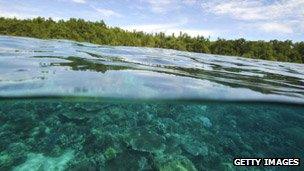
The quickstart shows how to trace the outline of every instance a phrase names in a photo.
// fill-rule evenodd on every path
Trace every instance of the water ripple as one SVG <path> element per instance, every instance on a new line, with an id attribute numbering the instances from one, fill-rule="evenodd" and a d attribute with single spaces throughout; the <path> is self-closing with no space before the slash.
<path id="1" fill-rule="evenodd" d="M 61 96 L 90 96 L 120 98 L 152 98 L 169 99 L 176 98 L 214 100 L 264 100 L 298 102 L 304 102 L 304 65 L 243 58 L 185 52 L 164 49 L 114 46 L 105 46 L 62 40 L 44 40 L 6 36 L 0 36 L 0 96 L 4 97 L 17 96 L 42 96 L 46 95 Z"/>

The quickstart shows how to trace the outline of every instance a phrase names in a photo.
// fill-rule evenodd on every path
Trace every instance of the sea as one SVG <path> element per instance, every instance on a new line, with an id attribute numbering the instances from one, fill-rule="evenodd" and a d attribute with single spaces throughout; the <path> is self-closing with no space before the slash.
<path id="1" fill-rule="evenodd" d="M 168 49 L 101 45 L 65 40 L 47 40 L 9 36 L 0 36 L 0 170 L 29 171 L 94 170 L 134 171 L 132 170 L 186 171 L 283 170 L 303 170 L 304 152 L 304 64 L 300 64 L 261 60 L 232 56 L 226 56 L 178 51 Z M 287 159 L 270 166 L 238 166 L 234 159 L 256 159 Z M 291 165 L 293 159 L 299 159 L 300 166 Z"/>

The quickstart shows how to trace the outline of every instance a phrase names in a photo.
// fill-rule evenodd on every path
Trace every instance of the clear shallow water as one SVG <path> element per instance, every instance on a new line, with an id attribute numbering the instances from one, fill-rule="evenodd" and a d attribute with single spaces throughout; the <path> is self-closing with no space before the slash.
<path id="1" fill-rule="evenodd" d="M 241 169 L 232 166 L 233 157 L 298 157 L 303 158 L 304 126 L 304 65 L 237 58 L 148 48 L 101 46 L 62 40 L 45 40 L 0 36 L 0 170 L 71 170 L 228 170 Z M 281 168 L 255 168 L 255 170 L 276 170 Z M 303 168 L 288 168 L 301 170 Z"/>
<path id="2" fill-rule="evenodd" d="M 59 40 L 52 41 L 24 38 L 0 36 L 0 96 L 41 96 L 45 95 L 60 96 L 94 96 L 116 98 L 129 98 L 186 99 L 239 100 L 264 100 L 295 102 L 304 102 L 304 65 L 256 60 L 241 58 L 182 52 L 178 51 L 146 48 L 101 46 L 90 44 Z"/>
<path id="3" fill-rule="evenodd" d="M 22 170 L 26 169 L 33 170 L 52 170 L 56 169 L 61 170 L 158 170 L 166 171 L 171 170 L 188 171 L 201 170 L 221 170 L 250 169 L 233 167 L 232 160 L 236 157 L 285 157 L 289 158 L 298 157 L 303 158 L 304 152 L 303 148 L 304 136 L 304 107 L 298 106 L 266 103 L 236 103 L 210 102 L 190 103 L 185 101 L 176 103 L 171 102 L 147 101 L 128 102 L 114 101 L 105 101 L 98 99 L 44 98 L 46 99 L 16 99 L 0 101 L 0 170 Z M 279 167 L 261 167 L 254 170 L 277 170 Z M 282 170 L 302 169 L 298 167 L 293 168 L 288 167 Z"/>

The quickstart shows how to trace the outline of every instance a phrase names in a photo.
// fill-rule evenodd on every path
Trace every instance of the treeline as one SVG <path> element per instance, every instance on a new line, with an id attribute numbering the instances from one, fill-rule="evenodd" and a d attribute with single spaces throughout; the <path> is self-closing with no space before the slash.
<path id="1" fill-rule="evenodd" d="M 0 34 L 5 35 L 24 36 L 48 39 L 68 39 L 89 42 L 97 44 L 135 46 L 156 47 L 174 49 L 186 51 L 206 53 L 225 55 L 240 56 L 251 58 L 289 62 L 304 63 L 304 42 L 300 42 L 294 43 L 289 40 L 284 41 L 272 40 L 267 42 L 265 41 L 247 41 L 244 39 L 229 40 L 219 39 L 215 41 L 211 41 L 207 38 L 201 36 L 193 37 L 181 32 L 179 35 L 175 35 L 167 36 L 163 33 L 151 34 L 135 31 L 132 32 L 123 30 L 116 27 L 115 28 L 107 26 L 103 21 L 95 22 L 86 21 L 82 19 L 72 19 L 65 21 L 63 20 L 55 21 L 50 18 L 48 19 L 39 17 L 34 19 L 19 20 L 19 19 L 0 18 Z"/>

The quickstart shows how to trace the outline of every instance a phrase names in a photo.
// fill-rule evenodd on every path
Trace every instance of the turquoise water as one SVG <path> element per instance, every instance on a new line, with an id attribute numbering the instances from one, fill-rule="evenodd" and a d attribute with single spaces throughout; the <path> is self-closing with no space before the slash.
<path id="1" fill-rule="evenodd" d="M 95 170 L 205 170 L 233 170 L 232 159 L 236 157 L 303 157 L 304 127 L 304 108 L 300 106 L 260 103 L 238 103 L 204 102 L 197 103 L 189 102 L 155 102 L 151 101 L 131 102 L 105 101 L 98 99 L 77 99 L 71 98 L 53 99 L 48 98 L 44 99 L 36 99 L 2 100 L 0 106 L 0 143 L 0 170 L 6 170 L 13 169 L 17 170 L 28 169 L 33 170 L 37 169 L 47 170 L 56 168 L 82 170 L 90 169 Z"/>
<path id="2" fill-rule="evenodd" d="M 163 171 L 172 170 L 188 171 L 199 170 L 299 170 L 303 167 L 233 167 L 233 158 L 238 157 L 251 158 L 255 157 L 304 158 L 304 65 L 201 54 L 162 49 L 102 46 L 63 40 L 42 40 L 16 37 L 0 36 L 0 170 L 159 170 Z"/>

